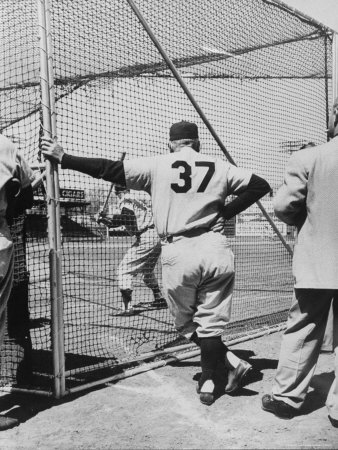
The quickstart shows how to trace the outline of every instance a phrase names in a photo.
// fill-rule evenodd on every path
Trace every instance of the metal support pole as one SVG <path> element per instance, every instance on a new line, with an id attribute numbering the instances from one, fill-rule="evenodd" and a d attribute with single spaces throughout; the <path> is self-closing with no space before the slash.
<path id="1" fill-rule="evenodd" d="M 325 94 L 325 98 L 326 126 L 326 130 L 328 130 L 329 124 L 329 111 L 330 107 L 329 92 L 329 81 L 328 60 L 328 43 L 331 42 L 326 33 L 324 40 L 324 80 Z M 329 136 L 327 132 L 327 141 L 329 140 Z M 331 49 L 332 51 L 332 46 Z"/>
<path id="2" fill-rule="evenodd" d="M 61 226 L 60 190 L 59 184 L 58 165 L 53 163 L 53 176 L 55 196 L 56 201 L 55 206 L 56 219 L 55 223 L 56 249 L 55 253 L 57 269 L 57 312 L 58 318 L 57 322 L 58 330 L 57 334 L 59 351 L 59 368 L 60 390 L 60 396 L 62 397 L 65 393 L 65 363 L 64 340 L 64 320 L 62 284 L 62 268 L 61 249 L 62 245 Z M 45 0 L 46 8 L 46 23 L 47 45 L 49 94 L 50 102 L 51 126 L 52 138 L 56 139 L 57 135 L 56 118 L 55 93 L 53 59 L 52 35 L 51 30 L 51 9 L 50 0 Z"/>
<path id="3" fill-rule="evenodd" d="M 55 398 L 60 398 L 61 394 L 60 383 L 59 324 L 58 312 L 59 286 L 58 274 L 59 270 L 57 256 L 57 229 L 56 206 L 58 200 L 56 197 L 54 179 L 55 170 L 51 162 L 46 160 L 47 210 L 49 249 L 50 281 L 51 309 L 51 334 L 53 358 L 54 394 Z M 41 102 L 43 122 L 44 134 L 52 138 L 52 126 L 51 113 L 49 73 L 48 54 L 46 23 L 46 5 L 45 0 L 37 0 L 39 25 L 40 55 L 40 72 Z"/>
<path id="4" fill-rule="evenodd" d="M 338 94 L 338 35 L 337 33 L 333 33 L 332 39 L 332 103 L 337 98 Z"/>
<path id="5" fill-rule="evenodd" d="M 161 45 L 143 16 L 135 4 L 133 0 L 127 0 L 128 3 L 159 52 L 167 64 L 172 73 L 189 99 L 195 109 L 226 157 L 231 164 L 236 165 L 236 164 L 232 157 L 227 150 L 206 116 L 198 104 L 178 71 L 168 55 Z M 261 203 L 257 202 L 258 206 L 269 223 L 278 236 L 284 246 L 291 255 L 294 253 L 290 247 Z"/>

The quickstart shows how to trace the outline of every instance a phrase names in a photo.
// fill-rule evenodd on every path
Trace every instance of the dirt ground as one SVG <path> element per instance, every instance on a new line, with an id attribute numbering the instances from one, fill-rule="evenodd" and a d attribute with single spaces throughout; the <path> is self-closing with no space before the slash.
<path id="1" fill-rule="evenodd" d="M 274 333 L 254 340 L 241 343 L 231 347 L 238 355 L 250 361 L 254 367 L 243 388 L 234 395 L 223 395 L 210 407 L 201 404 L 195 390 L 196 379 L 200 373 L 198 357 L 143 373 L 94 390 L 88 391 L 59 402 L 28 395 L 5 394 L 0 397 L 1 411 L 20 418 L 21 423 L 18 427 L 0 433 L 0 449 L 7 449 L 219 449 L 338 449 L 338 429 L 332 427 L 328 420 L 325 399 L 333 378 L 334 356 L 330 354 L 321 354 L 312 386 L 301 414 L 291 420 L 283 420 L 261 410 L 261 395 L 269 392 L 277 364 L 281 333 Z"/>

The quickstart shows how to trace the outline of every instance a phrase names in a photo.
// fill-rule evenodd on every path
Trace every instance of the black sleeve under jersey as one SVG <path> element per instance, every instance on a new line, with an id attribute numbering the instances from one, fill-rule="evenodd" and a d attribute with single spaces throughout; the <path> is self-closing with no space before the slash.
<path id="1" fill-rule="evenodd" d="M 228 220 L 243 211 L 256 202 L 265 195 L 271 190 L 271 188 L 268 182 L 262 178 L 254 174 L 253 174 L 251 178 L 245 191 L 240 194 L 233 200 L 229 203 L 224 206 L 222 211 L 222 215 L 224 219 Z"/>
<path id="2" fill-rule="evenodd" d="M 124 167 L 122 161 L 112 161 L 107 159 L 101 158 L 92 158 L 80 157 L 64 154 L 62 158 L 61 167 L 64 169 L 68 169 L 75 170 L 80 172 L 91 176 L 95 178 L 99 178 L 110 182 L 119 184 L 125 186 L 126 182 L 125 177 Z"/>

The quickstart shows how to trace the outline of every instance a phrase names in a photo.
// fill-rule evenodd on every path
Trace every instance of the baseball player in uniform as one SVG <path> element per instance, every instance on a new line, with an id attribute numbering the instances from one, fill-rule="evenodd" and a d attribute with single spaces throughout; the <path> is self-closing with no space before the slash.
<path id="1" fill-rule="evenodd" d="M 6 324 L 6 313 L 8 300 L 12 289 L 14 264 L 13 257 L 13 244 L 8 224 L 15 215 L 32 206 L 33 194 L 31 183 L 34 179 L 34 175 L 25 160 L 19 155 L 15 146 L 11 141 L 0 134 L 0 351 L 3 344 Z M 0 415 L 0 431 L 10 428 L 17 425 L 18 421 L 13 418 Z"/>
<path id="2" fill-rule="evenodd" d="M 127 231 L 130 236 L 135 236 L 136 240 L 126 253 L 118 267 L 118 282 L 124 306 L 123 314 L 133 314 L 133 309 L 131 306 L 133 286 L 133 282 L 137 274 L 142 273 L 142 278 L 146 286 L 152 290 L 155 301 L 144 303 L 139 302 L 137 306 L 161 308 L 167 307 L 166 301 L 162 296 L 154 270 L 161 252 L 161 243 L 155 229 L 151 207 L 151 200 L 150 195 L 144 191 L 129 190 L 116 184 L 114 187 L 116 196 L 119 198 L 119 206 L 120 214 L 115 214 L 111 217 L 107 217 L 105 213 L 101 213 L 98 218 L 98 223 L 103 223 L 109 227 L 117 227 L 124 225 Z"/>
<path id="3" fill-rule="evenodd" d="M 295 278 L 294 293 L 285 331 L 283 335 L 278 365 L 271 394 L 263 395 L 261 408 L 281 418 L 289 419 L 296 415 L 304 403 L 320 353 L 331 305 L 333 310 L 333 341 L 335 349 L 335 376 L 327 397 L 326 403 L 331 423 L 334 427 L 338 427 L 338 239 L 337 231 L 338 217 L 338 98 L 329 119 L 329 136 L 331 140 L 319 146 L 298 151 L 292 154 L 287 165 L 283 184 L 277 192 L 274 201 L 275 214 L 285 223 L 296 226 L 298 231 L 293 258 L 293 273 Z"/>
<path id="4" fill-rule="evenodd" d="M 151 196 L 154 224 L 162 243 L 162 252 L 161 256 L 163 284 L 168 305 L 178 332 L 200 345 L 202 374 L 198 384 L 201 402 L 210 406 L 215 397 L 215 375 L 218 362 L 224 362 L 228 370 L 227 392 L 233 392 L 251 367 L 249 363 L 238 358 L 223 344 L 222 335 L 230 319 L 234 277 L 234 257 L 227 238 L 223 233 L 211 230 L 219 219 L 226 220 L 241 212 L 268 192 L 271 188 L 267 182 L 250 171 L 238 168 L 223 160 L 201 154 L 197 124 L 183 121 L 171 125 L 169 137 L 170 154 L 126 160 L 121 162 L 102 159 L 74 157 L 65 153 L 60 145 L 48 139 L 43 140 L 42 150 L 46 157 L 61 164 L 64 169 L 68 168 L 124 185 L 128 188 L 147 191 Z M 237 197 L 225 206 L 226 197 L 233 194 Z"/>

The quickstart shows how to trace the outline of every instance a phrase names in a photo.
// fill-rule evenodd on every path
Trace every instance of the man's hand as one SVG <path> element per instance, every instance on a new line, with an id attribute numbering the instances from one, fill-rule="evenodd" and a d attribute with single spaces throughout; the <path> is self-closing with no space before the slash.
<path id="1" fill-rule="evenodd" d="M 225 225 L 225 219 L 221 216 L 223 215 L 219 215 L 214 223 L 211 225 L 210 230 L 214 232 L 223 233 Z"/>
<path id="2" fill-rule="evenodd" d="M 121 225 L 119 224 L 117 225 L 113 222 L 112 218 L 108 218 L 105 212 L 98 212 L 94 217 L 97 223 L 100 224 L 101 224 L 109 228 L 113 228 L 119 226 Z"/>
<path id="3" fill-rule="evenodd" d="M 61 164 L 62 158 L 65 152 L 64 151 L 61 145 L 49 138 L 43 136 L 42 141 L 42 146 L 41 144 L 42 153 L 46 159 L 56 163 Z"/>
<path id="4" fill-rule="evenodd" d="M 95 220 L 98 224 L 103 223 L 104 223 L 104 222 L 106 218 L 106 214 L 104 212 L 100 212 L 98 213 L 94 216 Z"/>

